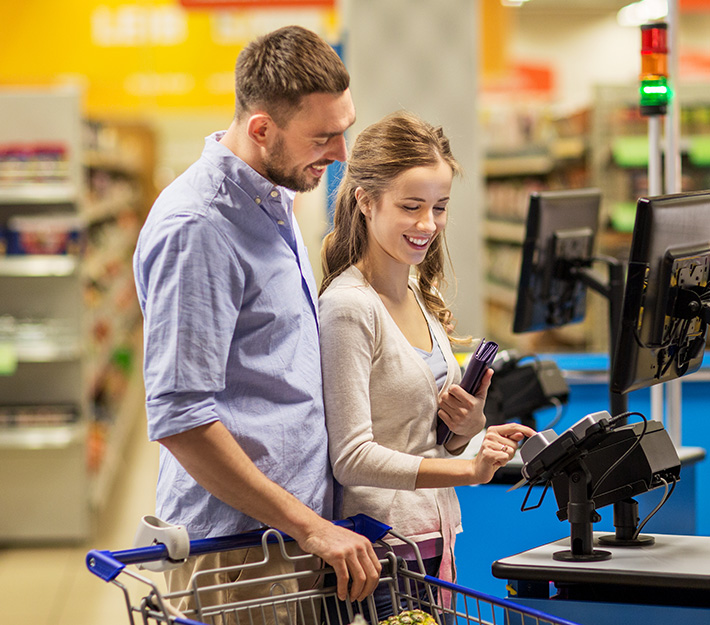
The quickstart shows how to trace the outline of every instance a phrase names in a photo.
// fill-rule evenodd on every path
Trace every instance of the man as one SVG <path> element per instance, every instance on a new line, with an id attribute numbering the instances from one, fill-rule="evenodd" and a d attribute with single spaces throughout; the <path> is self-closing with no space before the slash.
<path id="1" fill-rule="evenodd" d="M 362 599 L 373 591 L 381 569 L 368 540 L 326 521 L 332 517 L 333 483 L 328 460 L 321 380 L 317 317 L 317 289 L 300 232 L 292 214 L 294 191 L 308 191 L 318 186 L 328 164 L 347 159 L 344 131 L 356 120 L 347 71 L 331 47 L 313 33 L 300 27 L 285 27 L 254 41 L 240 53 L 236 68 L 236 114 L 228 130 L 208 136 L 202 157 L 163 191 L 153 207 L 140 234 L 134 258 L 134 269 L 145 329 L 145 378 L 149 437 L 162 443 L 156 514 L 168 522 L 186 525 L 192 539 L 231 534 L 269 524 L 292 536 L 303 550 L 321 557 L 336 570 L 340 598 Z M 234 563 L 234 559 L 203 563 L 191 561 L 169 575 L 170 590 L 184 588 L 192 573 L 200 568 Z"/>

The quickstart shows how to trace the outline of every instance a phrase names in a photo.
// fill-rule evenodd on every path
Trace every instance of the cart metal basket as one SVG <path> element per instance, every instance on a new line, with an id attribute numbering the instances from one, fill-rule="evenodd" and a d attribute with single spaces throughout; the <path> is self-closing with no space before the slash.
<path id="1" fill-rule="evenodd" d="M 265 566 L 274 552 L 268 545 L 276 543 L 280 557 L 295 564 L 291 573 L 259 577 L 259 583 L 267 585 L 269 592 L 259 598 L 228 603 L 209 601 L 218 590 L 239 588 L 240 584 L 253 584 L 254 580 L 220 583 L 214 579 L 219 569 L 194 574 L 190 588 L 178 593 L 163 593 L 154 581 L 126 567 L 169 559 L 168 549 L 163 544 L 121 551 L 90 550 L 86 557 L 87 568 L 103 580 L 119 587 L 123 592 L 130 623 L 192 625 L 348 625 L 354 621 L 376 625 L 381 617 L 371 595 L 363 602 L 338 601 L 334 584 L 327 583 L 333 572 L 328 566 L 311 566 L 316 560 L 311 554 L 287 554 L 286 542 L 293 540 L 272 528 L 233 536 L 190 541 L 190 556 L 261 546 L 265 557 L 261 562 L 244 565 L 250 567 Z M 385 550 L 379 584 L 388 588 L 391 601 L 388 611 L 398 614 L 404 610 L 421 610 L 431 615 L 439 625 L 577 625 L 569 621 L 522 606 L 511 601 L 491 596 L 423 574 L 424 566 L 415 544 L 388 527 L 364 515 L 358 515 L 337 523 L 365 536 Z M 417 555 L 420 572 L 408 569 L 405 561 L 397 557 L 382 538 L 388 534 L 411 545 Z M 126 576 L 138 580 L 141 592 L 132 591 L 121 581 Z M 192 608 L 179 612 L 172 605 L 187 597 Z M 285 589 L 294 587 L 293 581 L 301 582 L 296 591 Z M 447 593 L 451 593 L 452 602 L 441 599 Z M 315 578 L 326 581 L 313 586 Z"/>

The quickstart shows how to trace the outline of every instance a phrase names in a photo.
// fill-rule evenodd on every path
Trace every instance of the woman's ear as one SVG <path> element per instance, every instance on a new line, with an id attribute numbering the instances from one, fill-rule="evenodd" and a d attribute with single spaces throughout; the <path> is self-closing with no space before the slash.
<path id="1" fill-rule="evenodd" d="M 362 187 L 357 187 L 355 191 L 355 197 L 359 210 L 367 217 L 369 217 L 371 210 L 369 197 Z"/>

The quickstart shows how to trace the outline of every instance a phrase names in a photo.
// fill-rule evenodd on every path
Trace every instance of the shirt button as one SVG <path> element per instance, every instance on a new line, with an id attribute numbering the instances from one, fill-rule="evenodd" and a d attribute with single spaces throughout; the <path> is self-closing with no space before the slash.
<path id="1" fill-rule="evenodd" d="M 278 225 L 283 226 L 285 224 L 284 220 L 278 220 L 277 223 Z"/>
<path id="2" fill-rule="evenodd" d="M 279 194 L 278 191 L 274 190 L 273 189 L 270 193 L 271 197 L 275 198 L 278 197 Z"/>
<path id="3" fill-rule="evenodd" d="M 256 197 L 255 199 L 255 203 L 258 204 L 262 203 L 261 202 L 261 198 L 260 197 Z"/>

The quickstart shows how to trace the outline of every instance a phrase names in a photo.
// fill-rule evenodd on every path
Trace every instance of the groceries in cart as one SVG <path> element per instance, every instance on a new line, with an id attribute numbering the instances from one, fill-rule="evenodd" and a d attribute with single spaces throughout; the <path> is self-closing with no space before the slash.
<path id="1" fill-rule="evenodd" d="M 436 622 L 431 615 L 419 609 L 413 610 L 405 610 L 396 615 L 391 616 L 381 621 L 379 625 L 436 625 Z"/>
<path id="2" fill-rule="evenodd" d="M 100 578 L 115 585 L 123 592 L 130 624 L 223 625 L 409 625 L 468 625 L 490 623 L 524 623 L 528 625 L 576 625 L 569 621 L 424 574 L 424 565 L 416 544 L 387 526 L 365 515 L 357 515 L 336 523 L 361 534 L 385 549 L 380 584 L 389 590 L 390 601 L 384 610 L 376 605 L 371 595 L 364 602 L 339 601 L 335 586 L 324 583 L 334 571 L 312 555 L 287 547 L 296 545 L 291 538 L 274 529 L 259 530 L 238 535 L 189 541 L 187 552 L 184 528 L 169 525 L 154 517 L 144 517 L 136 537 L 141 545 L 124 551 L 90 550 L 86 557 L 87 568 Z M 259 548 L 263 560 L 236 567 L 201 571 L 195 574 L 188 588 L 181 592 L 165 593 L 155 581 L 127 567 L 131 565 L 156 571 L 177 567 L 185 557 L 232 550 Z M 271 557 L 280 557 L 294 564 L 290 573 L 265 577 L 257 580 L 266 591 L 260 596 L 248 599 L 214 603 L 211 598 L 226 595 L 215 591 L 234 589 L 255 583 L 253 579 L 239 580 L 240 569 L 264 567 Z M 397 557 L 384 539 L 385 535 L 401 540 L 413 548 L 420 571 L 409 570 L 405 560 Z M 125 583 L 125 577 L 138 581 L 139 592 Z M 453 602 L 441 601 L 444 594 L 453 595 Z M 179 603 L 189 605 L 187 609 L 178 611 L 175 607 Z"/>

